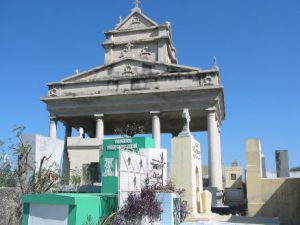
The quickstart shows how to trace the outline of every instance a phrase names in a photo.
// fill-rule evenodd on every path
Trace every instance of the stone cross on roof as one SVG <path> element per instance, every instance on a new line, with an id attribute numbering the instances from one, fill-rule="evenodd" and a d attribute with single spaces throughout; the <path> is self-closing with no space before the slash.
<path id="1" fill-rule="evenodd" d="M 135 2 L 134 0 L 135 8 L 139 8 L 139 6 L 141 3 L 141 1 L 139 0 L 135 0 Z"/>
<path id="2" fill-rule="evenodd" d="M 184 120 L 184 126 L 182 130 L 179 134 L 178 136 L 191 136 L 190 130 L 190 126 L 189 126 L 191 119 L 189 112 L 189 109 L 185 108 L 184 110 L 183 108 L 182 117 Z"/>

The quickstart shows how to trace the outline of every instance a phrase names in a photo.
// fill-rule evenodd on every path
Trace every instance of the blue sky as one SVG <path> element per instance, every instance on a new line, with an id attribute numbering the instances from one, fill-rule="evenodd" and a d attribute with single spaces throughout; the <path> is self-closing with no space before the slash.
<path id="1" fill-rule="evenodd" d="M 143 13 L 159 23 L 170 21 L 172 25 L 174 42 L 180 64 L 209 69 L 213 63 L 213 57 L 217 56 L 217 62 L 221 70 L 221 77 L 225 92 L 226 118 L 222 127 L 222 150 L 223 162 L 228 165 L 235 159 L 245 165 L 245 139 L 250 138 L 260 138 L 265 156 L 268 170 L 275 170 L 275 149 L 289 149 L 290 166 L 300 165 L 300 95 L 299 91 L 300 77 L 300 0 L 251 0 L 246 1 L 236 0 L 171 0 L 156 1 L 144 0 L 141 5 Z M 124 18 L 130 13 L 133 0 L 80 0 L 31 0 L 27 1 L 7 0 L 0 0 L 0 64 L 1 86 L 0 91 L 1 113 L 0 139 L 5 140 L 14 135 L 10 132 L 15 125 L 26 125 L 26 133 L 37 133 L 48 135 L 48 113 L 44 104 L 38 99 L 47 94 L 46 83 L 56 81 L 73 74 L 76 69 L 83 71 L 103 64 L 103 50 L 100 44 L 104 39 L 103 32 L 115 27 L 120 15 Z M 207 146 L 206 133 L 195 133 L 196 138 L 201 142 L 203 162 L 207 162 Z M 164 135 L 163 146 L 169 147 L 170 135 Z M 59 137 L 63 136 L 63 129 L 59 130 Z"/>

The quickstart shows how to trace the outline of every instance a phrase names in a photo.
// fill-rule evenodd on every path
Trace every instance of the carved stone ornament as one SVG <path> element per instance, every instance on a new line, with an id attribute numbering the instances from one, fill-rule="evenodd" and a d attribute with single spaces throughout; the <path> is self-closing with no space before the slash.
<path id="1" fill-rule="evenodd" d="M 193 157 L 198 160 L 201 158 L 201 152 L 199 147 L 201 147 L 196 143 L 195 142 L 192 149 L 193 153 Z"/>
<path id="2" fill-rule="evenodd" d="M 123 58 L 124 57 L 130 52 L 131 52 L 131 50 L 133 46 L 134 45 L 130 42 L 127 44 L 126 44 L 121 52 L 121 54 L 119 58 Z"/>
<path id="3" fill-rule="evenodd" d="M 136 16 L 134 16 L 129 26 L 134 28 L 135 27 L 139 27 L 137 26 L 141 25 L 141 23 L 138 17 Z"/>
<path id="4" fill-rule="evenodd" d="M 130 64 L 126 64 L 126 65 L 122 74 L 122 75 L 126 76 L 130 76 L 134 75 L 134 71 L 133 73 L 132 68 Z"/>
<path id="5" fill-rule="evenodd" d="M 49 92 L 49 96 L 59 96 L 59 89 L 56 87 L 54 87 L 50 89 Z"/>
<path id="6" fill-rule="evenodd" d="M 191 120 L 189 113 L 189 111 L 186 107 L 185 109 L 183 109 L 182 117 L 184 120 L 184 125 L 182 131 L 180 132 L 178 136 L 191 136 L 189 124 Z"/>
<path id="7" fill-rule="evenodd" d="M 208 74 L 205 75 L 203 82 L 204 85 L 213 85 L 214 84 L 213 81 L 213 76 L 212 75 L 208 73 Z"/>
<path id="8" fill-rule="evenodd" d="M 140 54 L 140 56 L 150 56 L 151 54 L 149 51 L 149 50 L 148 46 L 146 46 L 142 48 Z"/>
<path id="9" fill-rule="evenodd" d="M 104 170 L 103 176 L 107 177 L 110 176 L 114 176 L 113 169 L 113 165 L 114 159 L 112 158 L 107 158 L 105 159 L 105 163 L 104 168 L 105 166 L 105 172 Z"/>

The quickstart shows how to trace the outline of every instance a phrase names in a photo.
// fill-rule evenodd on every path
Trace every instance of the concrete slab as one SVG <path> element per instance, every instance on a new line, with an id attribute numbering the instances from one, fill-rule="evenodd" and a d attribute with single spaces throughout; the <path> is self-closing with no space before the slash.
<path id="1" fill-rule="evenodd" d="M 280 223 L 278 219 L 274 218 L 255 217 L 235 216 L 226 216 L 214 215 L 214 216 L 206 218 L 199 218 L 199 220 L 198 221 L 194 221 L 181 223 L 181 225 L 279 225 Z"/>

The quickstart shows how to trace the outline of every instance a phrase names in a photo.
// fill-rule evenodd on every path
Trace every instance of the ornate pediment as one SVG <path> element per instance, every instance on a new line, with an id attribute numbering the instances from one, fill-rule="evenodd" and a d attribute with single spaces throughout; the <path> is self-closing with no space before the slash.
<path id="1" fill-rule="evenodd" d="M 158 24 L 143 14 L 141 13 L 139 9 L 134 9 L 132 13 L 129 16 L 119 23 L 115 29 L 116 30 L 122 31 L 123 30 L 132 30 L 146 28 L 147 28 L 159 25 Z"/>
<path id="2" fill-rule="evenodd" d="M 132 77 L 147 76 L 151 77 L 151 76 L 169 73 L 177 73 L 181 72 L 182 73 L 186 72 L 199 71 L 199 68 L 188 67 L 175 64 L 170 64 L 154 63 L 146 61 L 139 60 L 133 59 L 125 59 L 118 62 L 108 65 L 100 67 L 63 79 L 62 82 L 85 82 L 110 79 L 114 78 L 117 79 Z"/>

